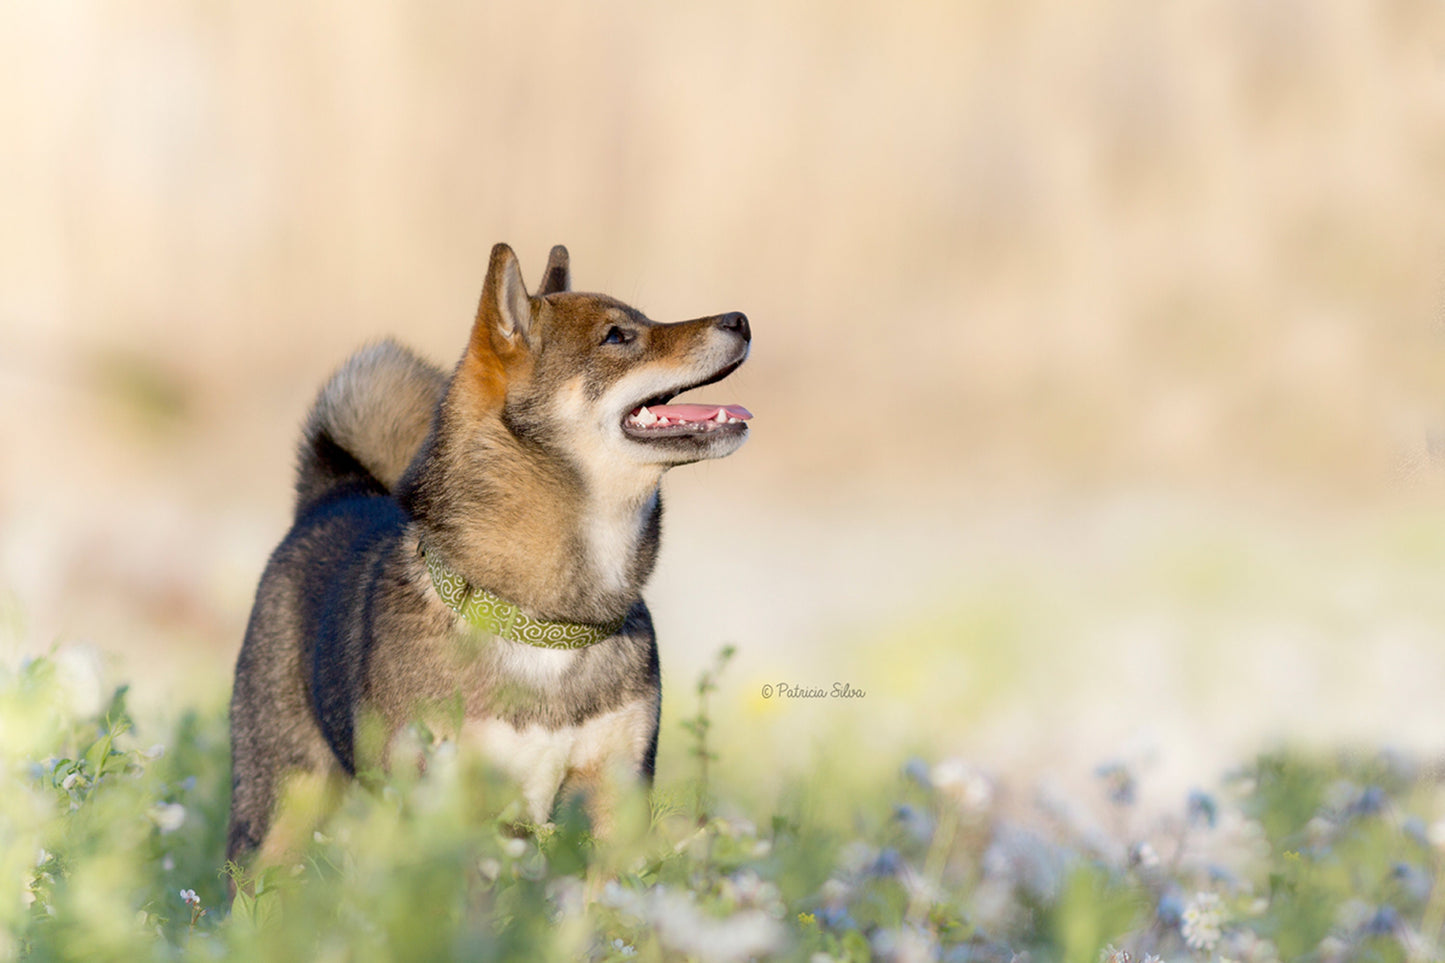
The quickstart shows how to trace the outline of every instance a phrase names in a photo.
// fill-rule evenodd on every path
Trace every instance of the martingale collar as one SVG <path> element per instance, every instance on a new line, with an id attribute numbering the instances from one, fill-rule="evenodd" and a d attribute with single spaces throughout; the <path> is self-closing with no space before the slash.
<path id="1" fill-rule="evenodd" d="M 445 603 L 476 630 L 508 640 L 544 648 L 559 649 L 579 649 L 595 644 L 617 633 L 624 622 L 623 617 L 606 624 L 578 623 L 538 619 L 527 615 L 517 606 L 482 588 L 469 585 L 463 577 L 445 566 L 437 556 L 423 545 L 421 552 L 438 594 Z"/>

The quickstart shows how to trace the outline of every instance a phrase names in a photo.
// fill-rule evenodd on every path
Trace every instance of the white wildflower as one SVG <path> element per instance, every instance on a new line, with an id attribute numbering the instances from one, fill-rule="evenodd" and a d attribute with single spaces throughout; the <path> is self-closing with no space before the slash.
<path id="1" fill-rule="evenodd" d="M 1319 846 L 1328 843 L 1335 833 L 1337 828 L 1335 823 L 1331 820 L 1322 816 L 1315 816 L 1306 824 L 1305 831 L 1307 841 L 1312 845 Z"/>
<path id="2" fill-rule="evenodd" d="M 1181 933 L 1190 948 L 1211 951 L 1221 937 L 1225 913 L 1217 893 L 1198 893 L 1182 913 Z"/>
<path id="3" fill-rule="evenodd" d="M 878 858 L 879 852 L 876 848 L 860 840 L 853 840 L 843 846 L 839 854 L 838 860 L 840 868 L 847 874 L 856 874 L 861 872 Z"/>
<path id="4" fill-rule="evenodd" d="M 1360 797 L 1361 791 L 1360 787 L 1347 780 L 1337 780 L 1326 789 L 1324 796 L 1324 803 L 1327 808 L 1335 810 L 1344 810 Z"/>
<path id="5" fill-rule="evenodd" d="M 615 880 L 609 880 L 604 886 L 600 899 L 600 903 L 618 910 L 623 913 L 636 918 L 643 918 L 646 914 L 646 906 L 645 894 L 628 887 L 624 887 Z"/>
<path id="6" fill-rule="evenodd" d="M 1336 914 L 1336 921 L 1338 926 L 1345 930 L 1354 930 L 1364 926 L 1374 916 L 1375 908 L 1371 903 L 1357 898 L 1347 900 L 1340 905 Z"/>
<path id="7" fill-rule="evenodd" d="M 822 885 L 821 892 L 825 905 L 834 908 L 840 907 L 845 904 L 852 894 L 852 888 L 847 884 L 835 878 L 831 878 Z"/>
<path id="8" fill-rule="evenodd" d="M 102 670 L 100 652 L 93 646 L 86 643 L 64 646 L 53 657 L 56 673 L 56 681 L 70 711 L 76 716 L 83 717 L 96 716 L 104 706 L 104 695 L 101 678 Z"/>
<path id="9" fill-rule="evenodd" d="M 781 906 L 781 896 L 775 884 L 761 879 L 757 873 L 751 870 L 743 870 L 720 881 L 720 887 L 723 897 L 742 909 L 756 907 L 770 910 L 777 906 Z"/>
<path id="10" fill-rule="evenodd" d="M 933 786 L 956 804 L 968 811 L 977 812 L 984 810 L 991 804 L 994 794 L 992 782 L 982 773 L 956 757 L 939 762 L 933 768 L 930 775 Z"/>
<path id="11" fill-rule="evenodd" d="M 566 918 L 580 918 L 585 912 L 586 905 L 585 886 L 580 878 L 568 876 L 559 876 L 549 881 L 545 887 L 546 900 L 551 909 L 554 921 Z"/>
<path id="12" fill-rule="evenodd" d="M 890 963 L 929 963 L 937 958 L 938 947 L 931 934 L 912 927 L 905 927 L 898 930 L 880 930 L 875 933 L 871 941 L 875 958 L 890 961 Z"/>
<path id="13" fill-rule="evenodd" d="M 936 885 L 929 878 L 909 864 L 904 864 L 897 875 L 900 883 L 911 902 L 926 905 L 932 905 L 941 901 L 943 896 L 941 889 Z"/>
<path id="14" fill-rule="evenodd" d="M 190 889 L 184 889 L 180 891 L 180 898 L 189 906 L 195 907 L 200 905 L 200 899 L 194 890 Z"/>
<path id="15" fill-rule="evenodd" d="M 691 892 L 674 890 L 660 885 L 642 893 L 610 882 L 605 887 L 600 901 L 651 925 L 665 949 L 709 963 L 732 963 L 773 954 L 782 948 L 787 934 L 781 923 L 760 910 L 746 910 L 725 918 L 715 917 L 699 908 Z"/>
<path id="16" fill-rule="evenodd" d="M 184 824 L 186 817 L 186 811 L 183 805 L 176 803 L 159 803 L 150 809 L 148 814 L 160 829 L 162 833 L 169 833 L 177 830 Z"/>
<path id="17" fill-rule="evenodd" d="M 1128 951 L 1116 948 L 1112 944 L 1108 944 L 1100 953 L 1100 963 L 1132 963 L 1132 958 Z"/>
<path id="18" fill-rule="evenodd" d="M 752 821 L 745 818 L 733 818 L 731 819 L 719 819 L 717 823 L 723 832 L 732 838 L 749 838 L 756 837 L 757 833 L 756 825 Z"/>
<path id="19" fill-rule="evenodd" d="M 1144 869 L 1155 869 L 1161 864 L 1161 860 L 1157 852 L 1150 842 L 1142 841 L 1133 848 L 1131 855 L 1134 862 Z"/>
<path id="20" fill-rule="evenodd" d="M 505 854 L 513 859 L 520 859 L 527 853 L 527 843 L 522 839 L 513 837 L 506 840 L 502 843 L 502 849 Z"/>
<path id="21" fill-rule="evenodd" d="M 1266 961 L 1279 961 L 1278 950 L 1272 941 L 1260 937 L 1251 930 L 1245 928 L 1230 932 L 1228 939 L 1229 949 L 1231 957 L 1237 960 L 1246 960 L 1252 963 L 1266 963 Z M 1218 953 L 1223 959 L 1224 953 L 1222 948 Z"/>
<path id="22" fill-rule="evenodd" d="M 622 955 L 626 957 L 631 957 L 636 955 L 636 950 L 635 946 L 625 943 L 621 938 L 615 938 L 612 942 L 613 948 Z"/>
<path id="23" fill-rule="evenodd" d="M 79 782 L 82 777 L 79 771 L 71 771 L 64 779 L 61 784 L 63 789 L 70 790 Z"/>

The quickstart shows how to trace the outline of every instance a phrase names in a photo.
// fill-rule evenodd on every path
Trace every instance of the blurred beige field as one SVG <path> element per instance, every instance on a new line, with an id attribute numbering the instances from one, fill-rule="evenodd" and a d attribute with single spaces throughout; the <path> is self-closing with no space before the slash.
<path id="1" fill-rule="evenodd" d="M 19 3 L 0 32 L 0 441 L 0 586 L 22 650 L 85 639 L 122 660 L 114 668 L 157 702 L 223 692 L 261 565 L 287 524 L 291 455 L 304 408 L 330 369 L 363 341 L 392 333 L 444 362 L 460 353 L 491 244 L 508 240 L 533 281 L 551 243 L 569 245 L 576 286 L 615 294 L 663 321 L 741 308 L 753 319 L 754 356 L 723 393 L 756 412 L 752 441 L 733 459 L 674 473 L 662 561 L 652 587 L 673 711 L 695 670 L 725 641 L 742 647 L 719 698 L 740 740 L 853 725 L 878 737 L 969 752 L 997 766 L 1086 764 L 1145 743 L 1198 767 L 1276 735 L 1427 747 L 1439 732 L 1445 555 L 1445 26 L 1439 4 L 1422 2 L 834 4 L 151 3 Z M 841 678 L 868 690 L 864 700 L 759 703 L 762 683 L 829 684 Z"/>

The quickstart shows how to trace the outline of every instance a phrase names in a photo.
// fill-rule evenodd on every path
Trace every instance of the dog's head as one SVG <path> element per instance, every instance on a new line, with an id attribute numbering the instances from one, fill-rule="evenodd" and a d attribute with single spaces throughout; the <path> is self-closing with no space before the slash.
<path id="1" fill-rule="evenodd" d="M 669 324 L 655 323 L 635 309 L 605 295 L 572 292 L 566 248 L 554 246 L 536 294 L 528 294 L 514 253 L 505 243 L 494 247 L 468 349 L 458 376 L 473 380 L 480 398 L 520 440 L 571 459 L 588 473 L 656 474 L 667 467 L 730 454 L 746 440 L 748 412 L 737 405 L 671 404 L 672 399 L 685 391 L 722 380 L 744 362 L 750 350 L 750 328 L 745 316 L 736 312 Z"/>

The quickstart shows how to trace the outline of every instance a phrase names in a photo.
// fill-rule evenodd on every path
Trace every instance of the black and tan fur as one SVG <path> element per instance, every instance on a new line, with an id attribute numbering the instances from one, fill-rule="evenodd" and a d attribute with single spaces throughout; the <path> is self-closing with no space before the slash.
<path id="1" fill-rule="evenodd" d="M 533 820 L 545 821 L 559 793 L 602 786 L 620 771 L 650 782 L 655 760 L 660 693 L 657 646 L 641 590 L 655 563 L 659 532 L 661 475 L 671 466 L 730 453 L 745 439 L 745 424 L 688 436 L 663 431 L 643 440 L 621 424 L 633 408 L 724 377 L 745 359 L 751 338 L 746 319 L 737 313 L 663 325 L 606 296 L 570 292 L 567 252 L 554 247 L 537 294 L 528 296 L 511 248 L 495 246 L 467 348 L 450 376 L 390 340 L 361 350 L 321 390 L 307 423 L 300 451 L 295 520 L 263 574 L 237 666 L 232 704 L 233 794 L 227 858 L 240 862 L 284 849 L 272 827 L 282 782 L 296 773 L 342 779 L 387 760 L 367 758 L 357 738 L 361 718 L 378 718 L 393 736 L 424 706 L 462 704 L 464 720 L 459 738 L 477 745 L 518 778 Z M 547 650 L 473 633 L 436 594 L 418 548 L 423 542 L 457 573 L 543 619 L 603 624 L 626 616 L 621 630 L 601 643 L 574 651 Z"/>

